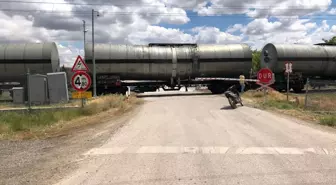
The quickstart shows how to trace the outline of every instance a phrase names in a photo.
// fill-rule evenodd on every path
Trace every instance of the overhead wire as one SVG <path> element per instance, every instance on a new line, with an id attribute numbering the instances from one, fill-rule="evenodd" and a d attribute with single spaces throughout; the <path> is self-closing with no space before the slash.
<path id="1" fill-rule="evenodd" d="M 218 14 L 206 15 L 200 15 L 196 12 L 188 13 L 174 13 L 152 12 L 141 12 L 133 11 L 129 12 L 123 11 L 118 12 L 114 11 L 103 11 L 102 14 L 105 15 L 127 15 L 138 14 L 146 16 L 171 16 L 178 17 L 176 16 L 199 17 L 216 17 L 220 16 L 221 19 L 255 19 L 259 17 L 253 17 L 246 15 L 247 12 L 232 16 L 227 16 L 228 14 L 224 14 L 220 12 Z M 0 0 L 0 4 L 3 3 L 7 3 L 11 4 L 14 3 L 37 4 L 63 5 L 71 5 L 84 7 L 89 6 L 111 6 L 126 7 L 130 7 L 134 6 L 139 7 L 138 4 L 120 4 L 108 2 L 104 3 L 89 3 L 67 2 L 56 2 L 36 1 L 4 0 Z M 0 7 L 0 11 L 7 12 L 17 12 L 31 14 L 64 14 L 68 13 L 72 15 L 91 15 L 91 11 L 79 10 L 71 10 L 67 11 L 63 10 L 54 10 L 53 6 L 52 10 L 30 9 L 10 9 L 6 8 L 2 9 Z M 296 6 L 285 6 L 287 7 L 273 6 L 251 5 L 250 11 L 257 10 L 270 10 L 268 9 L 277 10 L 290 10 L 294 12 L 302 10 L 314 10 L 319 11 L 314 8 L 299 8 Z M 188 6 L 180 6 L 166 5 L 163 7 L 162 4 L 157 5 L 142 3 L 140 6 L 143 7 L 169 8 L 192 8 Z M 240 10 L 247 7 L 241 6 L 218 6 L 210 5 L 211 9 L 216 10 L 228 10 L 226 9 Z M 336 15 L 332 15 L 304 15 L 299 17 L 302 19 L 327 19 L 331 17 L 335 17 Z M 299 15 L 288 15 L 288 12 L 287 15 L 268 15 L 265 17 L 260 17 L 261 18 L 272 17 L 283 18 L 287 18 L 289 19 L 297 17 Z M 69 41 L 82 41 L 79 39 L 74 39 L 72 40 L 66 40 Z M 330 5 L 329 8 L 336 7 L 336 5 Z"/>
<path id="2" fill-rule="evenodd" d="M 232 17 L 227 14 L 220 12 L 212 14 L 201 15 L 195 12 L 187 14 L 187 16 L 185 12 L 181 13 L 174 13 L 152 12 L 139 12 L 135 11 L 127 12 L 123 11 L 119 12 L 113 11 L 103 11 L 102 14 L 105 15 L 125 15 L 140 14 L 144 16 L 172 16 L 179 17 L 177 16 L 200 17 L 214 17 L 221 16 L 221 18 L 238 19 L 251 19 L 264 18 L 265 16 L 255 17 L 249 16 L 245 14 L 249 12 L 241 13 Z M 93 3 L 59 2 L 33 1 L 10 0 L 0 0 L 0 3 L 20 3 L 41 4 L 64 5 L 68 5 L 93 6 L 105 6 L 109 5 L 116 6 L 123 6 L 127 7 L 134 6 L 138 6 L 140 5 L 129 4 L 117 4 L 108 2 L 104 3 Z M 76 10 L 66 11 L 55 11 L 53 6 L 53 10 L 43 10 L 37 9 L 33 10 L 21 9 L 0 9 L 0 11 L 5 12 L 17 12 L 31 14 L 64 14 L 68 13 L 72 15 L 91 15 L 91 11 L 80 11 Z M 267 10 L 271 9 L 276 10 L 291 10 L 294 12 L 301 10 L 316 10 L 316 8 L 290 8 L 296 6 L 287 6 L 283 8 L 272 7 L 268 6 L 259 6 L 252 5 L 250 9 L 257 10 Z M 300 15 L 304 19 L 327 19 L 330 17 L 335 17 L 336 15 L 332 15 Z M 246 8 L 243 6 L 229 6 L 221 7 L 211 6 L 211 8 L 215 10 L 223 9 L 239 9 Z M 299 15 L 288 15 L 288 13 L 285 15 L 281 15 L 271 14 L 266 16 L 267 17 L 290 18 L 298 16 Z M 141 6 L 144 7 L 163 7 L 155 5 L 143 3 Z M 178 8 L 182 8 L 182 6 L 175 6 Z M 332 6 L 336 6 L 336 5 L 330 5 Z"/>
<path id="3" fill-rule="evenodd" d="M 128 3 L 119 4 L 110 2 L 100 3 L 84 3 L 66 2 L 62 2 L 42 1 L 32 1 L 12 0 L 0 0 L 0 3 L 16 3 L 37 4 L 49 4 L 58 5 L 56 4 L 63 5 L 71 5 L 92 6 L 103 6 L 108 5 L 129 7 L 134 6 L 138 7 L 140 5 L 138 4 L 134 4 Z M 176 6 L 169 4 L 165 4 L 155 5 L 148 3 L 141 3 L 142 8 L 143 7 L 161 7 L 161 5 L 165 5 L 165 7 L 182 8 L 190 8 L 190 6 Z M 207 6 L 216 9 L 228 9 L 226 8 L 233 9 L 240 9 L 245 7 L 243 6 L 239 6 L 225 5 L 225 7 L 216 5 L 210 5 L 212 6 Z M 253 10 L 255 8 L 268 10 L 270 8 L 275 9 L 279 9 L 277 8 L 273 8 L 277 6 L 271 5 L 266 5 L 268 6 L 260 5 L 255 5 L 247 4 L 247 6 L 251 6 Z M 296 8 L 299 6 L 281 6 L 281 9 L 288 10 L 288 9 L 293 10 L 310 10 L 308 9 L 316 10 L 316 8 Z M 327 7 L 336 7 L 336 5 L 330 5 Z M 266 3 L 267 0 L 265 0 Z"/>
<path id="4" fill-rule="evenodd" d="M 86 3 L 64 2 L 57 2 L 35 1 L 31 1 L 9 0 L 0 0 L 0 3 L 8 3 L 41 4 L 62 5 L 75 5 L 86 6 L 119 6 L 130 7 L 134 6 L 139 7 L 139 5 L 137 4 L 117 4 L 108 2 L 104 3 Z M 297 6 L 293 6 L 277 7 L 273 5 L 262 6 L 260 5 L 248 5 L 251 6 L 250 10 L 270 10 L 268 9 L 277 10 L 294 10 L 292 11 L 306 10 L 319 11 L 315 9 L 317 8 L 298 8 Z M 221 6 L 216 7 L 218 6 L 210 5 L 212 6 L 206 7 L 216 10 L 237 9 L 241 10 L 243 8 L 247 8 L 244 6 L 237 6 L 225 5 L 225 7 Z M 28 12 L 35 11 L 45 11 L 43 10 L 29 10 L 23 9 L 25 10 L 9 9 L 0 9 L 0 11 L 24 11 Z M 151 7 L 162 8 L 162 4 L 160 5 L 155 5 L 143 3 L 142 2 L 141 7 Z M 150 14 L 170 15 L 174 16 L 179 15 L 184 15 L 186 14 L 168 13 L 152 13 Z M 171 5 L 171 7 L 169 5 L 163 4 L 165 8 L 190 8 L 191 7 L 175 6 Z M 134 12 L 113 12 L 115 11 L 109 13 L 117 14 L 131 14 Z M 59 11 L 55 13 L 73 12 L 75 11 Z M 336 7 L 336 5 L 331 5 L 328 7 Z M 50 13 L 55 11 L 47 11 L 49 12 L 44 12 L 46 13 Z M 104 13 L 108 13 L 110 12 L 108 11 L 104 11 Z M 85 14 L 87 13 L 83 12 L 81 13 Z M 200 15 L 203 16 L 205 15 Z"/>
<path id="5" fill-rule="evenodd" d="M 232 17 L 231 18 L 232 14 L 224 14 L 220 13 L 211 15 L 200 15 L 196 13 L 182 14 L 184 13 L 163 13 L 137 12 L 113 12 L 105 11 L 101 14 L 106 15 L 125 15 L 140 14 L 144 16 L 172 16 L 179 17 L 177 16 L 200 17 L 217 17 L 233 19 L 242 19 L 240 18 L 250 19 L 265 18 L 264 16 L 258 17 L 254 17 L 246 15 L 243 13 L 237 15 L 237 14 Z M 0 11 L 7 12 L 17 12 L 31 14 L 64 14 L 68 13 L 72 15 L 91 15 L 91 11 L 86 12 L 82 11 L 60 11 L 36 10 L 14 9 L 0 9 Z M 304 19 L 314 18 L 315 19 L 326 19 L 330 17 L 335 17 L 336 15 L 302 15 L 301 18 Z M 298 16 L 299 15 L 271 15 L 273 14 L 265 16 L 268 17 L 289 18 L 294 18 Z M 228 16 L 231 15 L 230 17 Z"/>

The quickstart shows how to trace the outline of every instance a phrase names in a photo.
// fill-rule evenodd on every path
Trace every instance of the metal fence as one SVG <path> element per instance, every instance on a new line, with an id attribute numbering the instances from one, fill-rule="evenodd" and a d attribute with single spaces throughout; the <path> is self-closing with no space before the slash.
<path id="1" fill-rule="evenodd" d="M 309 81 L 309 79 L 308 78 L 305 88 L 303 96 L 304 104 L 304 108 L 307 110 L 312 111 L 317 113 L 321 113 L 336 114 L 336 87 L 332 83 L 330 87 L 329 84 L 325 83 L 326 84 L 319 83 L 318 87 L 317 88 L 316 83 L 313 82 L 315 81 Z"/>

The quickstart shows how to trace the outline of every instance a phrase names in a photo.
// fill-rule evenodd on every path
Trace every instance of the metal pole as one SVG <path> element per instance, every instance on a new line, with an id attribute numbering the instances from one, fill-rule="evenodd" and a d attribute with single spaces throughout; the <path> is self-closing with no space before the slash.
<path id="1" fill-rule="evenodd" d="M 30 113 L 31 109 L 31 102 L 30 87 L 29 89 L 30 85 L 30 70 L 28 67 L 27 72 L 27 89 L 28 103 L 28 110 Z"/>
<path id="2" fill-rule="evenodd" d="M 264 105 L 266 102 L 266 86 L 263 87 L 264 95 Z"/>
<path id="3" fill-rule="evenodd" d="M 83 21 L 83 28 L 84 38 L 83 42 L 84 46 L 83 44 L 84 52 L 84 60 L 85 58 L 85 51 L 86 37 L 86 31 L 87 33 L 86 28 L 86 24 L 85 20 L 81 20 Z"/>
<path id="4" fill-rule="evenodd" d="M 287 72 L 287 102 L 289 99 L 289 72 Z"/>
<path id="5" fill-rule="evenodd" d="M 95 61 L 94 46 L 94 14 L 95 12 L 93 8 L 92 11 L 92 55 L 93 71 L 93 97 L 96 97 L 97 96 L 96 89 L 96 68 Z"/>
<path id="6" fill-rule="evenodd" d="M 83 36 L 84 40 L 83 43 L 84 41 L 84 47 L 83 45 L 84 51 L 85 54 L 85 50 L 86 36 L 86 24 L 84 19 L 83 22 L 83 30 L 84 38 Z M 81 101 L 82 105 L 81 105 L 83 109 L 84 105 L 84 99 L 82 94 L 80 91 L 81 97 L 81 99 L 82 103 Z M 85 61 L 85 56 L 84 59 Z"/>
<path id="7" fill-rule="evenodd" d="M 307 78 L 306 87 L 305 101 L 305 109 L 307 106 L 307 100 L 308 96 L 307 98 L 308 94 L 308 88 L 309 82 L 309 78 Z"/>

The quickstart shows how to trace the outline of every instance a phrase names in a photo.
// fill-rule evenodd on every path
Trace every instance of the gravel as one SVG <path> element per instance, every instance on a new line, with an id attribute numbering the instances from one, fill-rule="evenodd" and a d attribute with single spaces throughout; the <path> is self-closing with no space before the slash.
<path id="1" fill-rule="evenodd" d="M 140 107 L 137 107 L 135 110 L 131 111 L 120 117 L 112 116 L 106 114 L 104 118 L 100 117 L 96 119 L 103 120 L 111 120 L 103 123 L 75 129 L 65 135 L 55 138 L 40 140 L 8 141 L 0 141 L 0 185 L 45 185 L 55 183 L 66 174 L 77 168 L 81 158 L 80 154 L 95 146 L 103 144 L 114 133 L 127 122 L 128 118 L 135 114 Z"/>

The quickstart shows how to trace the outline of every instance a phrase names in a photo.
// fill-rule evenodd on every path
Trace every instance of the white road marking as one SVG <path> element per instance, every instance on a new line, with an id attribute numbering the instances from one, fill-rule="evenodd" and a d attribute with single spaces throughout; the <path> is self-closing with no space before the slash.
<path id="1" fill-rule="evenodd" d="M 235 154 L 278 154 L 278 153 L 275 148 L 269 147 L 251 147 L 247 148 L 239 148 L 237 149 Z"/>
<path id="2" fill-rule="evenodd" d="M 143 146 L 145 147 L 141 147 L 135 152 L 139 154 L 144 153 L 155 153 L 153 154 L 162 153 L 181 153 L 180 150 L 180 148 L 174 147 L 155 146 Z"/>
<path id="3" fill-rule="evenodd" d="M 311 152 L 316 153 L 314 149 L 312 148 L 308 148 L 304 149 L 300 148 L 279 148 L 277 147 L 275 148 L 278 153 L 279 151 L 279 154 L 303 154 L 309 152 Z"/>
<path id="4" fill-rule="evenodd" d="M 123 152 L 126 148 L 127 147 L 116 147 L 112 148 L 94 148 L 87 152 L 82 155 L 104 155 L 115 154 L 119 154 Z"/>
<path id="5" fill-rule="evenodd" d="M 224 154 L 228 151 L 229 147 L 203 147 L 201 148 L 202 152 L 202 153 L 207 154 L 212 154 L 210 153 L 219 154 Z"/>
<path id="6" fill-rule="evenodd" d="M 94 148 L 87 152 L 82 155 L 102 155 L 125 154 L 227 154 L 231 147 L 210 146 L 206 147 L 189 147 L 167 146 L 144 146 L 140 147 L 124 147 L 102 148 Z M 235 155 L 296 155 L 312 154 L 319 155 L 336 155 L 336 153 L 331 151 L 335 151 L 336 149 L 329 149 L 329 151 L 325 148 L 301 148 L 279 147 L 239 147 L 241 148 L 232 149 L 230 150 L 234 150 L 232 154 Z"/>
<path id="7" fill-rule="evenodd" d="M 323 148 L 323 150 L 328 156 L 329 153 L 327 149 Z"/>

